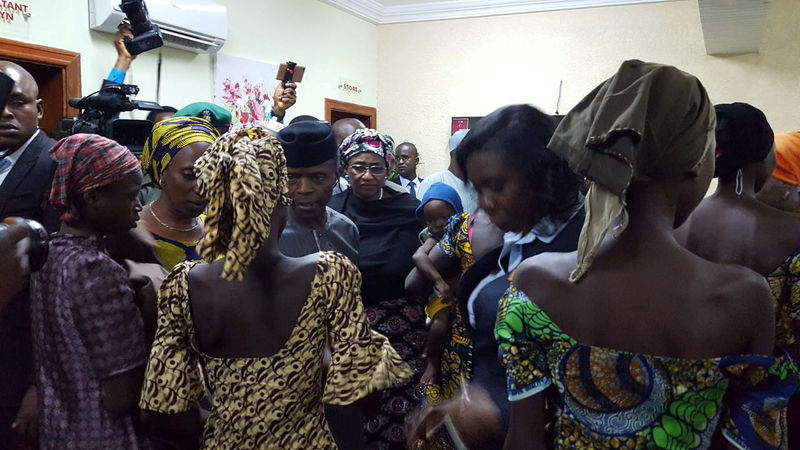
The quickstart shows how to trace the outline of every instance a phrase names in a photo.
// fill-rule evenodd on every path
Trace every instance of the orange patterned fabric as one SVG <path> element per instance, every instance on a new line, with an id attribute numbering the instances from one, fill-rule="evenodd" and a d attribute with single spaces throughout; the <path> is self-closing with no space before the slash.
<path id="1" fill-rule="evenodd" d="M 777 158 L 777 165 L 773 175 L 775 179 L 794 186 L 800 186 L 800 132 L 794 132 L 790 133 L 775 133 L 775 143 Z"/>

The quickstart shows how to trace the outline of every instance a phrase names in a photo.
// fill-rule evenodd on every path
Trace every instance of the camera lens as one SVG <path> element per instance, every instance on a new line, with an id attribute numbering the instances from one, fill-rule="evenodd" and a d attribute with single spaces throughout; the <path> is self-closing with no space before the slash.
<path id="1" fill-rule="evenodd" d="M 29 244 L 27 250 L 29 265 L 31 272 L 37 271 L 42 268 L 46 261 L 49 251 L 49 238 L 46 229 L 38 222 L 32 220 L 22 219 L 17 219 L 11 221 L 0 222 L 0 231 L 6 229 L 16 223 L 24 226 L 26 230 Z"/>

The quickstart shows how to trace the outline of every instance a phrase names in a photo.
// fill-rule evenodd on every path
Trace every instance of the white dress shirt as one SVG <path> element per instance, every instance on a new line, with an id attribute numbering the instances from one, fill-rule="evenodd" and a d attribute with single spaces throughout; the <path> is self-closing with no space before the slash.
<path id="1" fill-rule="evenodd" d="M 418 177 L 416 177 L 412 180 L 407 179 L 399 175 L 400 184 L 406 189 L 406 191 L 410 193 L 410 188 L 409 186 L 413 181 L 415 190 L 415 195 L 417 199 L 421 200 L 422 196 L 419 189 L 423 181 Z"/>
<path id="2" fill-rule="evenodd" d="M 505 232 L 503 240 L 503 247 L 498 260 L 497 268 L 489 275 L 479 282 L 472 292 L 467 303 L 467 307 L 470 323 L 474 328 L 476 324 L 474 309 L 474 304 L 479 294 L 488 284 L 502 276 L 507 276 L 519 266 L 524 259 L 523 251 L 525 245 L 533 242 L 538 239 L 546 244 L 550 243 L 561 233 L 580 210 L 579 207 L 567 220 L 561 221 L 554 220 L 550 217 L 546 217 L 539 221 L 530 232 L 524 235 L 514 232 Z M 507 255 L 509 257 L 507 271 L 502 262 Z"/>

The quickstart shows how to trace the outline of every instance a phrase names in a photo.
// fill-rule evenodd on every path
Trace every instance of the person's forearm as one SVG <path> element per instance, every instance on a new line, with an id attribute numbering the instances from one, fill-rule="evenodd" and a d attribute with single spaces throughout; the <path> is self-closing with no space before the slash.
<path id="1" fill-rule="evenodd" d="M 416 267 L 407 275 L 405 283 L 405 290 L 407 294 L 415 296 L 424 296 L 429 295 L 433 287 L 433 283 L 419 272 L 419 271 Z"/>
<path id="2" fill-rule="evenodd" d="M 117 59 L 114 67 L 122 72 L 127 73 L 131 66 L 133 59 L 122 55 L 120 55 Z"/>
<path id="3" fill-rule="evenodd" d="M 417 256 L 415 253 L 414 260 L 415 264 L 421 275 L 428 279 L 430 282 L 435 283 L 443 281 L 443 277 L 434 265 L 427 253 Z"/>

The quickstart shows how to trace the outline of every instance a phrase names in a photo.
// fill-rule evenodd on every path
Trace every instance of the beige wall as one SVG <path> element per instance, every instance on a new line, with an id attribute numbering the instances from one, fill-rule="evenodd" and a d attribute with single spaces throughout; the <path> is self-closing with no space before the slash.
<path id="1" fill-rule="evenodd" d="M 363 91 L 360 102 L 374 107 L 376 103 L 377 34 L 375 26 L 316 0 L 218 0 L 228 6 L 229 38 L 221 53 L 277 64 L 290 59 L 307 66 L 306 76 L 300 88 L 298 103 L 288 115 L 309 114 L 324 118 L 324 97 L 339 98 L 338 83 L 342 77 L 360 82 Z M 0 37 L 23 41 L 75 51 L 81 53 L 83 93 L 87 94 L 97 89 L 102 79 L 107 76 L 116 58 L 111 35 L 89 30 L 88 0 L 29 0 L 32 15 L 26 27 L 13 29 L 0 22 Z M 160 103 L 179 107 L 194 101 L 211 100 L 213 96 L 213 57 L 164 47 Z M 156 100 L 156 72 L 157 50 L 138 56 L 126 82 L 140 85 L 139 99 Z"/>
<path id="2" fill-rule="evenodd" d="M 380 128 L 398 140 L 409 140 L 418 144 L 424 164 L 419 171 L 426 174 L 446 167 L 448 158 L 445 147 L 449 134 L 451 116 L 482 116 L 501 106 L 514 103 L 531 103 L 549 114 L 555 111 L 559 80 L 564 81 L 560 110 L 563 114 L 595 86 L 614 72 L 622 60 L 633 58 L 672 64 L 698 76 L 704 83 L 715 103 L 738 101 L 750 102 L 764 110 L 776 130 L 800 129 L 800 0 L 773 0 L 760 54 L 720 57 L 706 55 L 696 0 L 661 3 L 563 11 L 511 16 L 378 26 L 378 103 Z"/>

